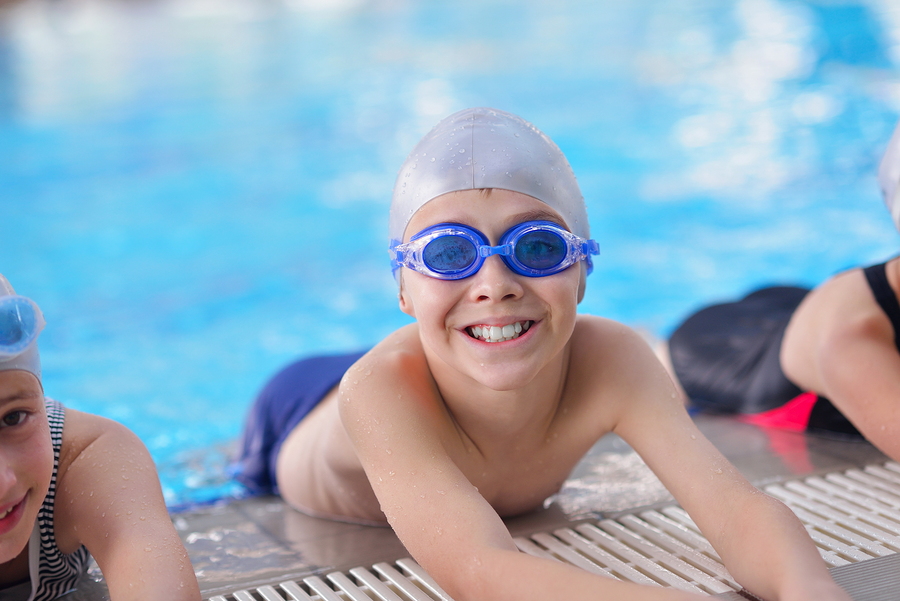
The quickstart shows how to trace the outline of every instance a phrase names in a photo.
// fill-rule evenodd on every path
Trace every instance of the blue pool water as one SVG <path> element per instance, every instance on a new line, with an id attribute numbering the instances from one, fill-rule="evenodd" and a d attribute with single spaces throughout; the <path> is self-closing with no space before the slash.
<path id="1" fill-rule="evenodd" d="M 898 238 L 881 203 L 873 171 L 900 111 L 900 10 L 894 0 L 741 0 L 531 1 L 273 0 L 148 0 L 138 3 L 23 0 L 0 9 L 0 272 L 42 305 L 49 324 L 41 340 L 47 393 L 74 407 L 119 419 L 142 436 L 159 465 L 168 503 L 174 506 L 240 492 L 225 476 L 224 466 L 253 393 L 274 370 L 299 354 L 366 347 L 405 322 L 386 261 L 387 207 L 396 170 L 414 143 L 439 118 L 465 106 L 489 105 L 521 114 L 553 137 L 570 158 L 589 206 L 592 232 L 603 248 L 581 310 L 611 317 L 663 336 L 692 308 L 772 281 L 815 283 L 842 268 L 887 257 L 898 250 Z"/>

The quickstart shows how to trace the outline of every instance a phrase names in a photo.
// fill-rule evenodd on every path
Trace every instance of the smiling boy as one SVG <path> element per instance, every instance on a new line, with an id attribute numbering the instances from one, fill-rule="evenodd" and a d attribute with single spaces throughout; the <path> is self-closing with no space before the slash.
<path id="1" fill-rule="evenodd" d="M 241 479 L 259 490 L 277 490 L 290 505 L 311 515 L 372 523 L 389 523 L 412 555 L 454 599 L 689 599 L 694 595 L 615 581 L 555 562 L 519 553 L 501 518 L 534 510 L 559 488 L 582 456 L 606 433 L 615 432 L 633 446 L 702 529 L 739 583 L 766 599 L 849 599 L 833 582 L 801 524 L 785 506 L 754 489 L 700 433 L 685 412 L 670 378 L 641 338 L 625 326 L 603 318 L 576 314 L 597 244 L 590 240 L 585 206 L 568 162 L 552 141 L 519 117 L 490 109 L 468 109 L 442 120 L 415 148 L 399 173 L 391 208 L 391 252 L 400 287 L 399 307 L 417 321 L 396 331 L 364 355 L 313 359 L 289 366 L 268 384 L 253 407 L 244 440 Z"/>

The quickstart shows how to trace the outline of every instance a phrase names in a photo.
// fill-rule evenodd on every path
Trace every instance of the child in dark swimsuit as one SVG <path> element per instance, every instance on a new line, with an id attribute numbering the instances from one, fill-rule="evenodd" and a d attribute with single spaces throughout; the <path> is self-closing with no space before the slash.
<path id="1" fill-rule="evenodd" d="M 759 290 L 738 301 L 706 307 L 687 319 L 671 336 L 668 346 L 669 362 L 690 403 L 702 410 L 738 414 L 751 423 L 850 438 L 864 437 L 897 461 L 900 457 L 900 256 L 887 262 L 838 274 L 812 290 L 790 287 L 776 287 Z M 900 128 L 898 124 L 878 170 L 883 199 L 900 229 Z"/>

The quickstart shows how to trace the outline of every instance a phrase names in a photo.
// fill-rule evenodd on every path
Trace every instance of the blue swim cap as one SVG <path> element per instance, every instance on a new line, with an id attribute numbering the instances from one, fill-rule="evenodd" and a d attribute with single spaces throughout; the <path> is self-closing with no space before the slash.
<path id="1" fill-rule="evenodd" d="M 41 376 L 40 360 L 37 339 L 45 324 L 42 313 L 36 303 L 25 297 L 17 296 L 6 278 L 0 273 L 0 371 L 23 370 L 32 373 L 40 380 Z"/>
<path id="2" fill-rule="evenodd" d="M 529 195 L 549 205 L 562 216 L 571 232 L 585 239 L 590 238 L 586 207 L 574 174 L 564 155 L 553 141 L 527 121 L 513 114 L 490 108 L 471 108 L 454 113 L 441 121 L 421 139 L 402 165 L 394 187 L 390 212 L 389 233 L 394 245 L 401 243 L 408 223 L 416 211 L 429 201 L 443 194 L 474 189 L 499 188 Z"/>

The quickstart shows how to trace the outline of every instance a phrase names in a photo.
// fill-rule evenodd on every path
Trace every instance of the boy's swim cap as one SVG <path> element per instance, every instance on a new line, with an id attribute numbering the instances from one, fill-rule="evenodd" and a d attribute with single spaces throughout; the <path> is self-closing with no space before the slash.
<path id="1" fill-rule="evenodd" d="M 0 273 L 0 371 L 23 370 L 31 373 L 41 380 L 41 369 L 37 342 L 37 338 L 44 325 L 44 320 L 39 308 L 33 301 L 16 295 L 12 287 L 4 276 Z"/>
<path id="2" fill-rule="evenodd" d="M 900 230 L 900 124 L 898 124 L 894 131 L 880 164 L 878 172 L 878 178 L 884 201 L 890 213 L 896 227 Z"/>
<path id="3" fill-rule="evenodd" d="M 395 243 L 401 243 L 408 223 L 416 211 L 429 201 L 445 193 L 475 189 L 498 188 L 526 194 L 546 203 L 561 215 L 572 232 L 585 239 L 590 238 L 586 207 L 574 174 L 566 158 L 554 142 L 528 122 L 512 114 L 489 108 L 470 108 L 453 114 L 441 121 L 419 141 L 402 166 L 394 187 L 389 222 L 390 238 Z"/>

